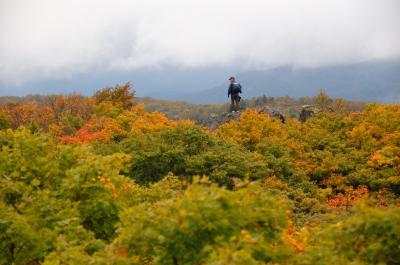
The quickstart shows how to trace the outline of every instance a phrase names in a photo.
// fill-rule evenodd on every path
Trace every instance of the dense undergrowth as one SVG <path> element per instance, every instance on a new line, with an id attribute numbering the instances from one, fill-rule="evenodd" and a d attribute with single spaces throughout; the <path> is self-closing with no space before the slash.
<path id="1" fill-rule="evenodd" d="M 400 264 L 400 106 L 371 104 L 359 112 L 348 113 L 322 112 L 303 124 L 290 117 L 284 125 L 267 115 L 251 110 L 242 113 L 240 121 L 230 121 L 213 132 L 188 120 L 174 121 L 157 112 L 145 112 L 143 105 L 132 103 L 133 95 L 126 85 L 99 91 L 94 97 L 68 96 L 53 97 L 49 102 L 2 105 L 0 112 L 0 264 L 273 264 Z"/>

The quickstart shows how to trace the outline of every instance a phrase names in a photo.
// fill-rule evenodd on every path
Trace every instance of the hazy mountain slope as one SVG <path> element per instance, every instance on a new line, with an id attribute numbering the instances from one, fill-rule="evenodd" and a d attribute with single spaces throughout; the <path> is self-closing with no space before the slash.
<path id="1" fill-rule="evenodd" d="M 289 95 L 294 97 L 305 96 L 314 96 L 322 87 L 326 90 L 328 94 L 334 97 L 343 97 L 347 99 L 362 101 L 395 102 L 400 102 L 400 62 L 373 62 L 348 65 L 333 66 L 321 68 L 301 68 L 281 67 L 269 70 L 245 72 L 237 74 L 239 80 L 243 87 L 244 92 L 243 96 L 247 98 L 258 95 L 279 96 Z M 222 102 L 227 100 L 227 92 L 228 82 L 195 94 L 188 98 L 189 101 L 201 103 L 208 102 Z"/>
<path id="2" fill-rule="evenodd" d="M 55 77 L 54 79 L 38 80 L 33 82 L 29 82 L 21 86 L 15 85 L 5 85 L 0 79 L 0 96 L 23 96 L 29 94 L 46 94 L 69 93 L 77 93 L 85 95 L 91 95 L 97 90 L 104 87 L 120 84 L 130 81 L 139 96 L 149 96 L 166 99 L 182 99 L 188 97 L 194 93 L 214 86 L 227 78 L 230 73 L 241 72 L 237 69 L 225 68 L 179 69 L 170 67 L 160 68 L 156 68 L 136 70 L 132 71 L 100 72 L 84 73 L 65 78 Z"/>
<path id="3" fill-rule="evenodd" d="M 341 65 L 319 68 L 292 68 L 288 66 L 259 71 L 244 71 L 239 64 L 237 68 L 220 67 L 184 70 L 175 68 L 149 69 L 121 72 L 87 73 L 68 78 L 38 81 L 26 84 L 21 87 L 13 87 L 0 83 L 0 96 L 20 96 L 30 94 L 47 94 L 76 92 L 85 95 L 90 95 L 100 88 L 131 81 L 138 96 L 149 96 L 159 99 L 183 100 L 195 103 L 219 103 L 227 101 L 228 76 L 235 74 L 244 87 L 244 98 L 262 95 L 273 96 L 282 96 L 289 95 L 293 97 L 306 96 L 313 96 L 317 94 L 320 88 L 324 88 L 330 96 L 362 101 L 395 102 L 400 102 L 400 61 L 394 62 L 369 62 L 346 65 Z"/>

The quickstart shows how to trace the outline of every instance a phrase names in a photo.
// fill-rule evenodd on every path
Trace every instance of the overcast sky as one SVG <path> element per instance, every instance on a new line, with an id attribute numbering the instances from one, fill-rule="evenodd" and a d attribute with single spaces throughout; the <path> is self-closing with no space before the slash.
<path id="1" fill-rule="evenodd" d="M 237 64 L 252 69 L 283 65 L 312 67 L 377 59 L 391 59 L 400 57 L 400 1 L 394 0 L 258 0 L 131 0 L 127 1 L 117 0 L 0 0 L 0 83 L 14 86 L 37 80 L 72 77 L 80 73 L 152 69 L 173 66 L 183 69 L 228 66 Z"/>

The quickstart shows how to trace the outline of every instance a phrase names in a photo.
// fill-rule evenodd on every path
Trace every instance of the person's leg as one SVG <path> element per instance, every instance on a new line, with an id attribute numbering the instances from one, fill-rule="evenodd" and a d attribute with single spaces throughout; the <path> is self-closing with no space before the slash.
<path id="1" fill-rule="evenodd" d="M 232 101 L 231 100 L 232 104 L 232 111 L 236 111 L 236 95 L 234 94 L 235 95 L 231 95 L 231 99 Z"/>
<path id="2" fill-rule="evenodd" d="M 241 98 L 238 93 L 237 98 L 237 102 L 236 100 L 237 107 L 237 111 L 239 111 L 240 107 L 240 102 Z"/>

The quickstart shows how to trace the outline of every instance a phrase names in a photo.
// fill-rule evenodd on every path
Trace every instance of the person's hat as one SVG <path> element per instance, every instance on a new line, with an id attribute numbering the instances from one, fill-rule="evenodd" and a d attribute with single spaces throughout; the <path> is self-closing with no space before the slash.
<path id="1" fill-rule="evenodd" d="M 236 77 L 233 76 L 229 77 L 228 81 L 229 80 L 235 80 L 235 78 Z"/>

